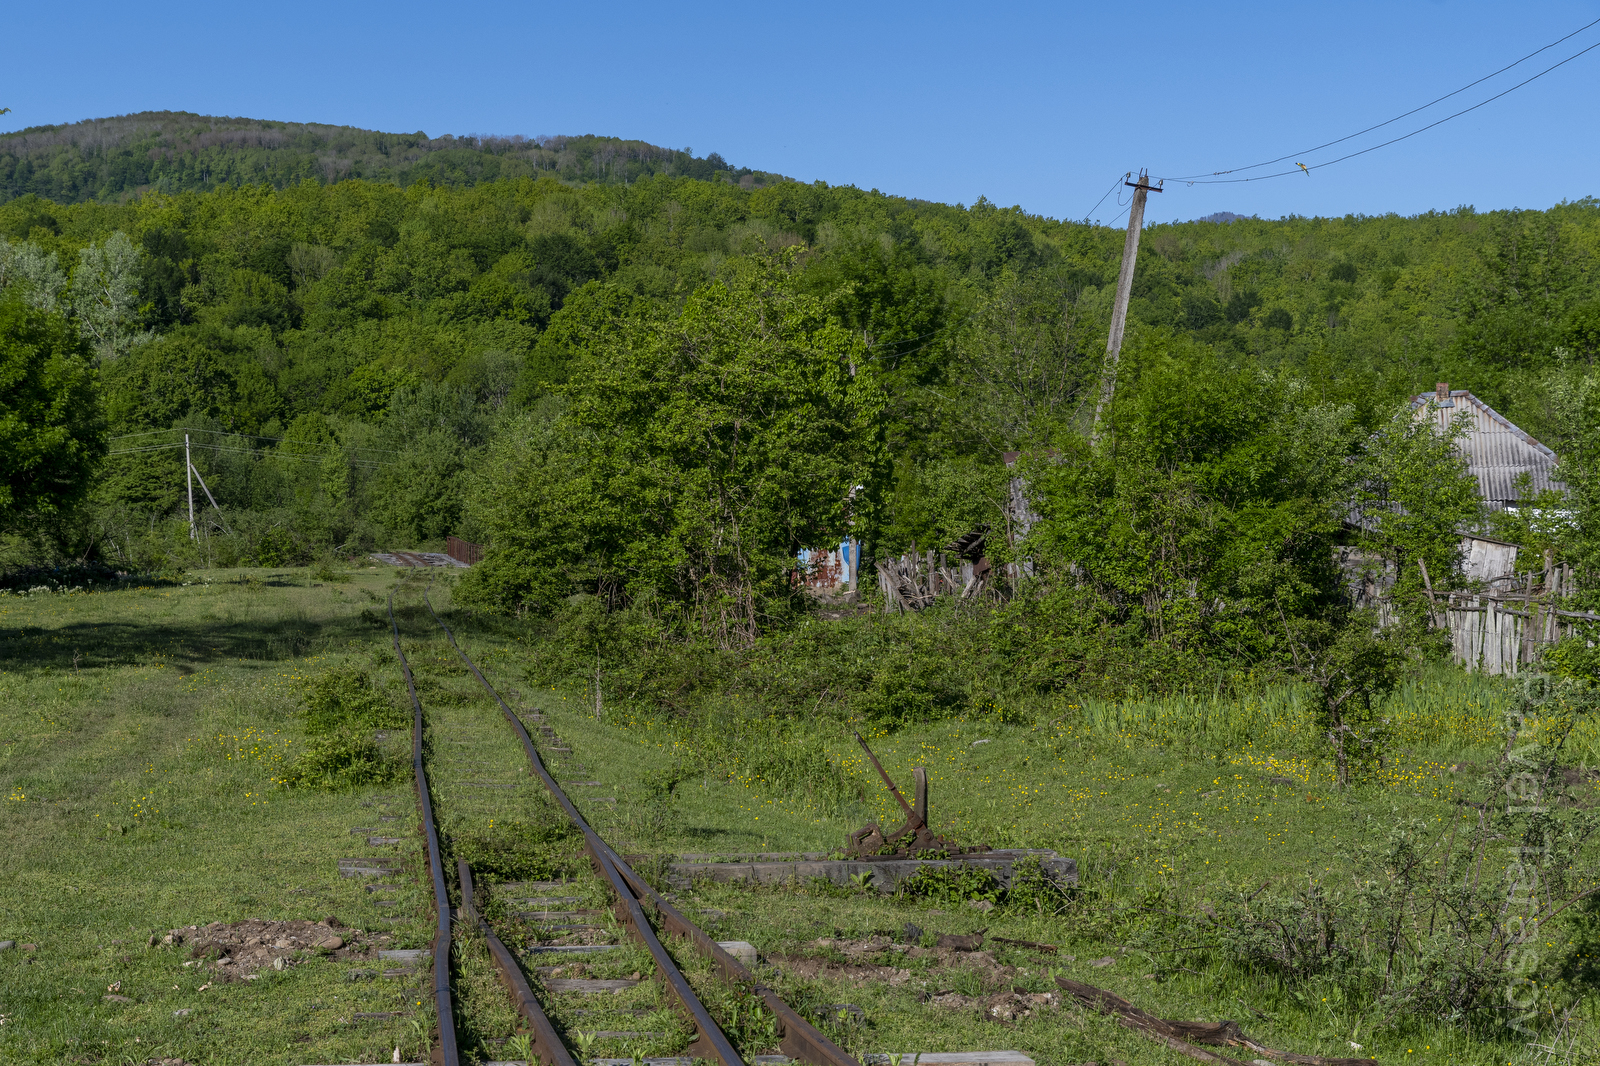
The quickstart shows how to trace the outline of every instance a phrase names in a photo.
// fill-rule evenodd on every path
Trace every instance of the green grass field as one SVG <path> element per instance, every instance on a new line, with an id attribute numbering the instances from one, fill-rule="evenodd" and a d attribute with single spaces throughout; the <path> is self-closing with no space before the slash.
<path id="1" fill-rule="evenodd" d="M 424 869 L 409 781 L 341 792 L 284 789 L 275 784 L 306 740 L 297 714 L 308 678 L 341 663 L 369 670 L 399 696 L 383 601 L 396 574 L 368 568 L 331 583 L 289 569 L 194 573 L 188 585 L 0 599 L 0 848 L 0 938 L 18 945 L 0 952 L 0 1062 L 133 1064 L 169 1056 L 197 1064 L 382 1062 L 424 1054 L 431 1018 L 414 982 L 364 978 L 370 959 L 316 955 L 248 981 L 215 980 L 180 949 L 148 943 L 173 928 L 219 921 L 337 918 L 361 949 L 425 946 L 432 929 L 422 881 L 401 879 L 382 909 L 361 880 L 338 877 L 337 858 L 385 853 Z M 983 996 L 1044 993 L 1058 974 L 1109 989 L 1166 1018 L 1239 1021 L 1256 1040 L 1300 1054 L 1372 1054 L 1387 1064 L 1534 1061 L 1522 1041 L 1421 1018 L 1379 1015 L 1330 976 L 1297 986 L 1153 941 L 1138 916 L 1153 910 L 1189 914 L 1238 889 L 1346 884 L 1359 854 L 1406 820 L 1440 833 L 1481 790 L 1476 770 L 1497 754 L 1505 686 L 1440 670 L 1393 697 L 1396 755 L 1373 780 L 1341 792 L 1314 755 L 1307 706 L 1294 690 L 1269 690 L 1250 700 L 1175 700 L 1122 704 L 1045 702 L 868 737 L 890 774 L 905 782 L 913 765 L 929 768 L 934 828 L 966 843 L 1053 848 L 1078 861 L 1085 893 L 1072 907 L 978 911 L 961 900 L 907 899 L 807 885 L 754 889 L 697 884 L 681 901 L 720 939 L 750 940 L 774 968 L 766 974 L 798 1007 L 850 1002 L 862 1011 L 832 1029 L 852 1052 L 1016 1048 L 1051 1066 L 1079 1062 L 1174 1063 L 1185 1059 L 1069 1002 L 1005 1021 L 983 1010 Z M 864 821 L 897 822 L 890 800 L 842 723 L 774 726 L 773 751 L 822 751 L 832 769 L 815 780 L 705 760 L 711 724 L 659 721 L 614 704 L 599 721 L 587 692 L 541 689 L 526 678 L 526 631 L 450 609 L 449 576 L 434 582 L 432 599 L 494 684 L 543 709 L 575 755 L 557 774 L 602 782 L 585 805 L 601 833 L 626 853 L 831 851 Z M 533 787 L 479 795 L 471 781 L 518 780 L 520 756 L 498 711 L 454 661 L 410 581 L 399 596 L 403 632 L 429 718 L 442 825 L 460 836 L 541 801 Z M 480 1059 L 502 1054 L 514 1019 L 471 935 L 456 945 L 465 1047 Z M 1058 955 L 992 944 L 982 957 L 906 951 L 872 935 L 903 939 L 907 921 L 928 934 L 974 932 L 1059 945 Z M 592 1048 L 605 1055 L 675 1051 L 687 1040 L 647 983 L 606 1007 L 634 1010 L 661 1039 Z M 707 995 L 748 1054 L 772 1050 L 736 999 Z M 1576 1012 L 1577 1062 L 1600 1058 L 1600 1014 L 1592 997 Z M 568 1033 L 606 1027 L 570 996 L 551 1007 Z M 379 826 L 402 844 L 373 848 L 351 828 Z M 1600 756 L 1592 724 L 1573 736 L 1576 756 Z M 383 743 L 397 756 L 408 750 L 402 731 Z M 702 966 L 682 955 L 693 981 L 708 982 Z"/>

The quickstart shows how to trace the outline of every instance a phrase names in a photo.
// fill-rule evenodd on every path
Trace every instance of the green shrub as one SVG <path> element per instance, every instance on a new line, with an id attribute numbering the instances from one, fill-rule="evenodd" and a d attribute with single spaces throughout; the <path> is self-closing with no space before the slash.
<path id="1" fill-rule="evenodd" d="M 1038 911 L 1042 913 L 1058 913 L 1069 901 L 1063 886 L 1046 872 L 1038 855 L 1026 855 L 1015 860 L 1009 885 L 1006 892 L 1004 902 L 1007 907 Z"/>
<path id="2" fill-rule="evenodd" d="M 946 659 L 941 656 L 902 651 L 890 654 L 874 675 L 866 691 L 853 702 L 853 709 L 865 719 L 878 725 L 895 727 L 947 718 L 959 712 L 965 703 L 965 694 L 956 683 Z"/>
<path id="3" fill-rule="evenodd" d="M 307 733 L 313 736 L 335 735 L 349 731 L 404 726 L 408 724 L 408 716 L 403 708 L 397 706 L 374 686 L 367 672 L 349 667 L 339 667 L 315 677 L 308 682 L 303 716 Z"/>
<path id="4" fill-rule="evenodd" d="M 1068 900 L 1063 888 L 1045 870 L 1038 856 L 1029 855 L 1017 859 L 1013 866 L 1009 885 L 1004 884 L 987 870 L 971 866 L 925 867 L 897 887 L 897 894 L 914 899 L 950 904 L 958 904 L 974 900 L 987 901 L 1003 907 L 1058 914 Z"/>
<path id="5" fill-rule="evenodd" d="M 307 560 L 308 549 L 294 533 L 284 528 L 273 528 L 264 532 L 258 539 L 255 552 L 257 564 L 264 567 L 274 567 L 300 564 Z"/>
<path id="6" fill-rule="evenodd" d="M 312 736 L 277 783 L 290 788 L 318 788 L 334 791 L 391 783 L 403 776 L 407 765 L 403 759 L 383 755 L 374 741 L 365 736 L 349 732 Z"/>
<path id="7" fill-rule="evenodd" d="M 408 715 L 374 687 L 367 672 L 343 666 L 314 677 L 307 683 L 302 717 L 308 741 L 279 782 L 287 787 L 315 787 L 338 790 L 390 782 L 404 775 L 405 760 L 382 754 L 371 734 L 372 729 L 407 726 Z"/>
<path id="8" fill-rule="evenodd" d="M 901 882 L 896 889 L 897 895 L 932 902 L 955 904 L 973 900 L 986 900 L 992 903 L 999 903 L 1004 899 L 1005 887 L 986 869 L 964 865 L 946 867 L 925 867 L 912 877 Z"/>
<path id="9" fill-rule="evenodd" d="M 352 580 L 349 573 L 341 569 L 336 569 L 336 561 L 327 555 L 318 559 L 312 566 L 310 576 L 314 580 L 330 583 L 343 583 Z"/>

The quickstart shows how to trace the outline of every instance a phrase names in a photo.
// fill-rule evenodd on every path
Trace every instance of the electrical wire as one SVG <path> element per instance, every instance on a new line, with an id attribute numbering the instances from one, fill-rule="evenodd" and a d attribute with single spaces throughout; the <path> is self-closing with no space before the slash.
<path id="1" fill-rule="evenodd" d="M 231 448 L 199 442 L 191 442 L 191 448 L 218 453 L 249 455 L 264 460 L 286 460 L 321 464 L 328 458 L 324 455 L 258 451 L 253 449 Z M 154 445 L 109 451 L 107 456 L 150 453 L 165 450 L 173 450 L 186 446 L 181 443 Z M 348 459 L 350 465 L 367 469 L 377 469 L 390 464 L 364 459 Z"/>
<path id="2" fill-rule="evenodd" d="M 113 450 L 107 453 L 109 455 L 115 455 L 132 454 L 174 449 L 182 446 L 182 444 L 165 444 L 163 445 L 156 445 L 133 448 Z"/>
<path id="3" fill-rule="evenodd" d="M 1518 59 L 1512 63 L 1494 72 L 1420 106 L 1360 131 L 1314 147 L 1287 154 L 1274 159 L 1246 166 L 1212 172 L 1205 174 L 1197 174 L 1175 177 L 1169 180 L 1197 181 L 1202 178 L 1211 177 L 1269 166 L 1297 156 L 1305 156 L 1340 143 L 1350 140 L 1386 126 L 1433 106 L 1497 76 L 1515 67 L 1541 53 L 1548 50 L 1593 27 L 1600 24 L 1600 19 L 1596 19 L 1561 38 L 1542 47 Z M 1299 173 L 1298 170 L 1284 173 Z M 1513 90 L 1521 86 L 1512 86 Z M 1533 77 L 1538 77 L 1549 70 Z M 1490 97 L 1491 100 L 1498 97 Z M 1330 164 L 1318 164 L 1326 166 Z"/>
<path id="4" fill-rule="evenodd" d="M 111 440 L 118 440 L 141 436 L 147 436 L 161 433 L 178 432 L 174 430 L 152 430 L 135 433 L 116 435 L 105 439 Z"/>
<path id="5" fill-rule="evenodd" d="M 1243 183 L 1295 175 L 1330 166 L 1377 150 L 1410 138 L 1489 104 L 1599 47 L 1600 42 L 1596 42 L 1563 60 L 1516 84 L 1478 103 L 1405 134 L 1366 148 L 1324 162 L 1302 167 L 1297 163 L 1296 169 L 1245 178 L 1163 178 L 1159 180 L 1184 181 L 1186 185 Z M 1217 171 L 1218 175 L 1234 171 Z"/>
<path id="6" fill-rule="evenodd" d="M 105 439 L 113 441 L 166 433 L 204 434 L 245 439 L 283 442 L 289 438 L 245 434 L 231 431 L 223 431 L 179 427 L 171 429 L 143 431 L 135 433 L 116 435 Z M 349 450 L 356 452 L 370 452 L 386 456 L 394 454 L 371 448 L 357 447 Z M 205 446 L 195 442 L 196 447 Z"/>
<path id="7" fill-rule="evenodd" d="M 1119 177 L 1115 180 L 1107 191 L 1083 218 L 1084 223 L 1088 224 L 1093 214 L 1110 194 L 1119 188 L 1119 187 L 1127 178 L 1133 176 L 1131 171 Z"/>

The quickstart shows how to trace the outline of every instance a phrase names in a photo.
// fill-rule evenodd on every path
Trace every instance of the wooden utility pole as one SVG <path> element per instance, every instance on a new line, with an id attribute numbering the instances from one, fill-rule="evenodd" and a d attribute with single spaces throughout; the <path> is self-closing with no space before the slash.
<path id="1" fill-rule="evenodd" d="M 1106 365 L 1091 434 L 1091 443 L 1097 443 L 1102 431 L 1102 424 L 1114 394 L 1119 360 L 1138 249 L 1147 194 L 1151 191 L 1162 192 L 1161 185 L 1149 186 L 1147 172 L 1141 171 L 1137 181 L 1124 181 L 1125 186 L 1135 189 L 1129 213 L 1128 226 L 1107 347 Z"/>
<path id="2" fill-rule="evenodd" d="M 193 467 L 190 452 L 190 437 L 186 432 L 185 439 L 186 481 L 187 487 L 190 534 L 192 540 L 197 540 L 193 493 Z"/>

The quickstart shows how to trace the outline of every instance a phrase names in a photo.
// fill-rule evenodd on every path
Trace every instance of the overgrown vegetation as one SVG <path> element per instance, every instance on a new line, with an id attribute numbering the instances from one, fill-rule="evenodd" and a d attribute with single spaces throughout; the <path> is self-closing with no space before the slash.
<path id="1" fill-rule="evenodd" d="M 551 802 L 535 802 L 533 815 L 525 819 L 512 818 L 495 820 L 488 825 L 456 828 L 449 835 L 448 844 L 453 859 L 467 859 L 476 876 L 493 881 L 517 881 L 559 878 L 571 865 L 575 841 L 581 841 L 575 828 Z"/>
<path id="2" fill-rule="evenodd" d="M 91 427 L 99 410 L 113 442 L 86 511 L 12 525 L 24 555 L 102 556 L 124 571 L 238 562 L 303 563 L 326 551 L 434 541 L 451 532 L 482 538 L 491 515 L 462 497 L 462 472 L 480 467 L 504 433 L 531 436 L 520 416 L 550 421 L 541 398 L 599 385 L 596 344 L 633 317 L 672 322 L 701 285 L 738 276 L 761 249 L 803 248 L 791 267 L 795 291 L 824 301 L 825 315 L 864 347 L 850 365 L 870 368 L 883 391 L 882 467 L 862 453 L 854 530 L 878 551 L 939 544 L 989 518 L 1005 491 L 1004 451 L 1052 447 L 1081 420 L 1083 390 L 1097 379 L 1109 294 L 1123 238 L 1113 229 L 1034 217 L 982 201 L 962 208 L 790 181 L 749 188 L 675 158 L 615 186 L 580 171 L 509 179 L 480 168 L 405 186 L 367 180 L 299 183 L 300 133 L 239 120 L 269 184 L 238 186 L 250 168 L 209 167 L 219 187 L 152 192 L 123 203 L 72 203 L 84 190 L 59 191 L 60 203 L 28 193 L 0 205 L 0 286 L 66 323 L 100 364 L 100 401 L 73 400 L 75 424 Z M 1583 200 L 1544 211 L 1432 214 L 1413 218 L 1199 222 L 1150 227 L 1136 277 L 1131 339 L 1164 330 L 1210 350 L 1232 372 L 1269 368 L 1371 431 L 1406 397 L 1444 378 L 1474 391 L 1576 464 L 1584 453 L 1592 337 L 1597 205 Z M 196 119 L 176 115 L 158 131 L 133 116 L 95 134 L 106 152 L 123 136 L 169 138 L 176 166 Z M 196 485 L 204 536 L 188 537 L 181 429 L 221 513 Z M 71 131 L 31 131 L 28 151 L 73 151 Z M 418 166 L 462 152 L 487 160 L 499 149 L 432 146 Z M 529 579 L 496 595 L 549 603 Z M 217 153 L 245 151 L 208 124 Z"/>
<path id="3" fill-rule="evenodd" d="M 1210 971 L 1268 983 L 1310 1008 L 1324 991 L 1365 1025 L 1491 1028 L 1537 988 L 1531 1030 L 1593 994 L 1594 832 L 1581 760 L 1600 750 L 1590 712 L 1600 661 L 1584 630 L 1547 657 L 1555 678 L 1522 694 L 1497 763 L 1474 680 L 1441 683 L 1428 597 L 1463 586 L 1458 531 L 1485 519 L 1451 441 L 1409 415 L 1406 400 L 1442 379 L 1470 389 L 1559 451 L 1570 496 L 1529 498 L 1493 526 L 1535 558 L 1577 567 L 1569 607 L 1600 607 L 1600 392 L 1595 380 L 1600 204 L 1587 200 L 1538 211 L 1156 225 L 1145 236 L 1117 394 L 1103 435 L 1090 441 L 1082 403 L 1095 384 L 1121 233 L 994 207 L 923 204 L 853 189 L 685 176 L 694 160 L 636 155 L 639 181 L 572 184 L 546 174 L 472 184 L 491 158 L 545 170 L 546 145 L 436 152 L 449 181 L 297 183 L 293 158 L 255 159 L 269 184 L 155 192 L 123 202 L 63 205 L 26 195 L 0 205 L 0 342 L 6 564 L 67 567 L 8 602 L 30 611 L 57 600 L 69 575 L 160 571 L 175 578 L 204 564 L 316 564 L 310 579 L 346 584 L 343 559 L 383 545 L 430 546 L 453 532 L 491 545 L 460 589 L 463 605 L 500 616 L 527 681 L 580 701 L 597 743 L 662 746 L 614 824 L 652 847 L 837 842 L 888 802 L 845 738 L 858 726 L 908 767 L 936 752 L 962 795 L 948 828 L 997 845 L 1048 843 L 1082 856 L 1084 883 L 1073 894 L 930 878 L 905 900 L 998 902 L 1007 921 L 1076 921 L 1076 934 L 1146 952 L 1193 951 Z M 302 748 L 272 747 L 272 777 L 309 795 L 398 780 L 405 767 L 373 734 L 408 719 L 366 673 L 342 668 L 317 675 L 305 693 Z M 870 559 L 984 531 L 989 592 L 912 615 L 882 615 L 870 594 Z M 571 841 L 533 816 L 446 826 L 453 848 L 496 878 L 549 876 Z M 848 536 L 866 546 L 869 597 L 823 611 L 793 581 L 794 553 Z M 260 627 L 239 613 L 168 642 L 278 657 L 309 654 L 316 636 L 289 617 Z M 1344 839 L 1340 849 L 1272 836 L 1235 877 L 1220 841 L 1253 832 L 1228 802 Z M 1350 547 L 1394 577 L 1387 626 L 1355 607 L 1333 553 Z M 453 658 L 417 661 L 425 702 L 467 716 L 473 701 Z M 1118 793 L 1132 823 L 1109 835 L 1097 802 L 1136 775 L 1143 794 Z M 374 592 L 350 610 L 345 637 L 378 639 Z M 1507 916 L 1553 935 L 1535 959 Z M 1176 779 L 1189 839 L 1158 831 L 1153 810 L 1178 821 Z M 92 669 L 127 637 L 94 630 Z M 257 577 L 227 594 L 263 598 L 278 579 Z M 1457 760 L 1499 767 L 1461 787 Z M 200 516 L 188 519 L 190 455 Z M 1396 797 L 1432 820 L 1395 816 Z"/>
<path id="4" fill-rule="evenodd" d="M 399 779 L 407 769 L 404 762 L 393 755 L 384 755 L 374 737 L 374 729 L 410 727 L 408 714 L 384 693 L 375 688 L 368 673 L 348 666 L 323 672 L 308 683 L 302 719 L 307 740 L 278 781 L 287 787 L 310 787 L 337 790 L 387 783 Z"/>
<path id="5" fill-rule="evenodd" d="M 849 960 L 912 974 L 906 983 L 784 972 L 778 988 L 802 1010 L 850 1002 L 863 1012 L 828 1026 L 854 1050 L 970 1047 L 980 1032 L 1045 1061 L 1116 1057 L 1153 1066 L 1167 1051 L 1064 1010 L 1000 1025 L 982 1004 L 1014 987 L 1042 993 L 1061 975 L 1109 989 L 1166 1018 L 1249 1015 L 1251 1034 L 1300 1052 L 1337 1056 L 1353 1041 L 1380 1059 L 1498 1066 L 1532 1040 L 1592 1046 L 1594 895 L 1553 911 L 1597 883 L 1592 819 L 1600 730 L 1587 688 L 1558 679 L 1531 690 L 1433 665 L 1373 703 L 1391 731 L 1385 758 L 1340 789 L 1318 722 L 1320 695 L 1299 681 L 1114 699 L 992 690 L 944 718 L 883 728 L 850 719 L 848 698 L 816 700 L 836 673 L 851 693 L 871 682 L 876 656 L 905 637 L 873 629 L 923 626 L 958 687 L 984 668 L 963 663 L 959 633 L 983 634 L 991 614 L 944 609 L 916 618 L 805 619 L 760 641 L 690 713 L 641 714 L 604 669 L 605 720 L 580 685 L 550 691 L 518 677 L 535 626 L 451 606 L 448 580 L 434 583 L 433 600 L 497 686 L 539 709 L 576 754 L 555 772 L 602 779 L 617 808 L 572 791 L 619 851 L 649 850 L 654 871 L 679 852 L 833 851 L 856 826 L 897 819 L 897 809 L 844 727 L 859 723 L 896 781 L 928 767 L 934 828 L 960 842 L 1054 849 L 1078 862 L 1080 882 L 1066 892 L 1017 872 L 1007 892 L 957 879 L 927 897 L 808 886 L 678 886 L 680 904 L 719 939 L 745 939 L 786 968 L 819 936 L 900 943 L 910 922 L 926 948 L 938 934 L 984 934 L 983 949 L 1012 973 L 892 952 Z M 0 717 L 17 751 L 0 765 L 12 850 L 3 936 L 59 953 L 52 966 L 23 966 L 20 952 L 0 953 L 0 978 L 15 1012 L 0 1038 L 12 1060 L 44 1063 L 101 1052 L 196 1057 L 222 1033 L 250 1025 L 260 1047 L 310 1037 L 306 1059 L 390 1057 L 395 1042 L 423 1057 L 403 1018 L 354 1028 L 311 1004 L 387 1012 L 394 993 L 345 976 L 369 963 L 317 961 L 262 982 L 208 988 L 171 953 L 103 942 L 203 918 L 337 915 L 348 924 L 380 929 L 371 894 L 335 870 L 356 825 L 395 835 L 414 870 L 420 844 L 407 782 L 345 791 L 270 787 L 298 746 L 309 702 L 372 707 L 359 673 L 399 691 L 387 633 L 358 621 L 391 575 L 368 569 L 345 585 L 308 584 L 303 573 L 191 574 L 192 584 L 6 598 L 0 606 L 14 635 L 0 679 Z M 449 847 L 515 880 L 572 873 L 587 866 L 574 840 L 546 852 L 539 792 L 495 709 L 425 618 L 401 603 L 403 638 L 424 694 Z M 1489 1004 L 1520 976 L 1540 987 L 1533 1035 L 1503 1026 L 1456 994 L 1470 978 Z M 487 961 L 476 956 L 456 973 L 475 1026 L 511 1024 Z M 423 946 L 433 931 L 424 880 L 402 879 L 401 902 L 400 946 Z M 118 979 L 152 1018 L 131 1032 L 103 1013 L 98 990 Z M 593 671 L 593 645 L 548 643 L 539 662 Z M 1538 899 L 1519 892 L 1509 848 L 1539 847 L 1520 862 L 1541 871 Z M 1511 944 L 1506 919 L 1537 910 L 1539 937 Z M 977 1004 L 960 1010 L 927 1002 L 922 980 Z M 640 965 L 628 948 L 592 976 L 626 976 Z M 512 913 L 518 905 L 484 875 L 485 904 Z M 262 877 L 260 849 L 279 839 L 278 877 Z M 69 889 L 98 884 L 69 912 L 50 902 Z M 89 718 L 131 739 L 104 751 Z M 214 992 L 200 1025 L 172 1015 Z M 653 823 L 644 807 L 666 796 L 671 816 Z M 524 792 L 465 787 L 492 775 Z M 100 640 L 76 663 L 75 639 L 92 631 Z M 590 621 L 625 624 L 627 612 L 593 613 Z M 648 982 L 625 1005 L 652 1008 Z M 403 726 L 385 750 L 406 750 Z"/>
<path id="6" fill-rule="evenodd" d="M 1354 841 L 1335 876 L 1310 876 L 1300 886 L 1240 886 L 1213 896 L 1204 908 L 1173 923 L 1155 917 L 1145 931 L 1150 948 L 1180 938 L 1247 970 L 1266 972 L 1293 988 L 1307 989 L 1325 979 L 1347 1003 L 1365 1002 L 1382 1015 L 1381 1026 L 1408 1014 L 1455 1022 L 1490 1035 L 1506 1025 L 1529 1036 L 1594 992 L 1595 898 L 1600 891 L 1593 845 L 1600 823 L 1592 807 L 1593 784 L 1586 773 L 1572 774 L 1564 749 L 1580 722 L 1592 726 L 1600 695 L 1584 684 L 1534 674 L 1520 682 L 1506 717 L 1502 754 L 1483 776 L 1485 801 L 1457 808 L 1444 822 L 1401 818 L 1380 841 Z"/>

